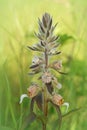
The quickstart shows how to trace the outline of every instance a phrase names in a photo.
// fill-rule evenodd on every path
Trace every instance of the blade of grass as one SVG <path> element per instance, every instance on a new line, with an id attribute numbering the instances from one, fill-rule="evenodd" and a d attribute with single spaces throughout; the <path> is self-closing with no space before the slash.
<path id="1" fill-rule="evenodd" d="M 11 96 L 10 85 L 6 72 L 5 73 L 3 69 L 4 74 L 7 85 L 7 101 L 8 99 L 7 104 L 8 102 L 7 106 L 8 104 L 7 108 L 8 106 L 12 117 L 12 120 L 15 128 L 17 128 L 17 125 L 15 116 L 14 111 L 12 106 L 11 99 L 12 97 Z M 8 120 L 6 119 L 7 117 L 7 115 L 6 115 L 5 120 Z M 7 111 L 6 114 L 8 114 L 7 112 L 9 111 Z"/>

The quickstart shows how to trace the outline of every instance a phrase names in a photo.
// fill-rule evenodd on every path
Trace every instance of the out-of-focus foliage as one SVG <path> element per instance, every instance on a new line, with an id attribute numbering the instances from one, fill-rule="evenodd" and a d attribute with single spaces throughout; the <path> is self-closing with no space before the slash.
<path id="1" fill-rule="evenodd" d="M 19 130 L 23 129 L 22 126 L 26 116 L 29 114 L 29 100 L 27 99 L 24 100 L 22 105 L 19 105 L 19 100 L 21 93 L 26 93 L 26 90 L 30 83 L 37 79 L 28 76 L 29 66 L 31 63 L 32 56 L 34 56 L 34 52 L 31 57 L 31 51 L 28 50 L 26 46 L 31 45 L 37 42 L 37 40 L 34 36 L 34 32 L 38 29 L 37 21 L 39 16 L 40 18 L 44 12 L 48 12 L 52 15 L 54 20 L 54 25 L 57 21 L 58 23 L 55 34 L 60 34 L 60 49 L 62 53 L 58 58 L 56 55 L 55 59 L 59 59 L 62 57 L 63 61 L 64 71 L 68 72 L 67 76 L 59 76 L 60 80 L 63 85 L 63 90 L 62 88 L 61 93 L 64 97 L 70 104 L 70 109 L 74 108 L 83 107 L 81 110 L 68 116 L 63 119 L 62 127 L 61 130 L 87 130 L 87 121 L 86 117 L 87 113 L 86 109 L 87 105 L 86 106 L 87 100 L 87 63 L 86 59 L 87 55 L 87 38 L 86 34 L 87 30 L 87 25 L 86 27 L 87 19 L 86 15 L 87 1 L 85 0 L 29 0 L 0 0 L 0 130 Z M 51 105 L 49 112 L 48 120 L 49 124 L 46 128 L 50 130 L 57 129 L 55 127 L 58 122 L 56 120 L 57 116 L 56 112 Z M 41 126 L 37 119 L 33 124 L 29 125 L 28 129 L 34 130 L 35 129 L 41 130 Z M 36 109 L 37 111 L 37 106 Z"/>

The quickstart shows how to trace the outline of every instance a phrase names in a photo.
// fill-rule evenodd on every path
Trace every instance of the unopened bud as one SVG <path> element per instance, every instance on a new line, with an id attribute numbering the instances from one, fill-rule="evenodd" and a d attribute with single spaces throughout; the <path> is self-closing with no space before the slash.
<path id="1" fill-rule="evenodd" d="M 62 61 L 61 60 L 59 61 L 55 61 L 57 62 L 53 63 L 53 67 L 56 69 L 61 69 L 62 65 Z"/>

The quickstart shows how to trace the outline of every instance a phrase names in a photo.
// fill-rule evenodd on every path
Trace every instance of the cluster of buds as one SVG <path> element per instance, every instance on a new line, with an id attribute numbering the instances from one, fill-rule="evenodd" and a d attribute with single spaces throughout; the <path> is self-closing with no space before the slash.
<path id="1" fill-rule="evenodd" d="M 30 50 L 40 52 L 39 55 L 41 52 L 41 55 L 37 56 L 34 57 L 32 61 L 32 65 L 30 66 L 31 72 L 30 74 L 34 74 L 33 75 L 38 73 L 40 74 L 40 78 L 37 78 L 41 80 L 43 84 L 42 87 L 36 84 L 36 83 L 31 85 L 27 90 L 28 92 L 28 94 L 25 94 L 21 96 L 21 98 L 20 103 L 21 103 L 24 97 L 28 97 L 32 99 L 36 99 L 36 102 L 40 104 L 36 104 L 40 107 L 41 106 L 47 106 L 43 104 L 49 99 L 49 101 L 53 103 L 55 105 L 59 107 L 63 105 L 66 105 L 68 109 L 69 104 L 65 102 L 64 101 L 63 97 L 58 93 L 58 94 L 56 93 L 55 88 L 61 89 L 62 87 L 63 86 L 59 83 L 57 78 L 52 74 L 50 70 L 53 69 L 59 73 L 63 74 L 62 73 L 61 70 L 62 66 L 62 62 L 61 60 L 53 61 L 53 63 L 50 63 L 49 59 L 49 55 L 51 57 L 53 55 L 59 55 L 61 52 L 57 50 L 57 48 L 59 45 L 58 40 L 59 36 L 55 36 L 53 33 L 55 28 L 57 24 L 56 23 L 53 27 L 52 22 L 52 17 L 47 13 L 46 13 L 42 16 L 42 20 L 38 19 L 39 27 L 39 31 L 38 35 L 37 33 L 34 34 L 38 37 L 39 41 L 39 42 L 34 45 L 33 47 L 28 46 L 28 47 Z M 46 96 L 47 99 L 44 99 L 44 96 L 45 94 Z M 43 98 L 44 100 L 44 101 L 42 100 Z M 45 109 L 44 107 L 43 111 Z M 46 88 L 48 89 L 45 89 Z"/>

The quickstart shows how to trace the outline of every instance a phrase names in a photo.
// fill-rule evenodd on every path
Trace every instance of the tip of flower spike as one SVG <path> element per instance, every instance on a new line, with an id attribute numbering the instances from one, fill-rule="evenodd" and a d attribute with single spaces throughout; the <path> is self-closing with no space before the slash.
<path id="1" fill-rule="evenodd" d="M 66 110 L 65 113 L 67 113 L 69 107 L 69 103 L 67 102 L 65 102 L 61 105 L 66 106 Z"/>
<path id="2" fill-rule="evenodd" d="M 24 98 L 29 96 L 26 95 L 28 94 L 22 94 L 20 98 L 20 100 L 19 104 L 21 104 Z"/>

